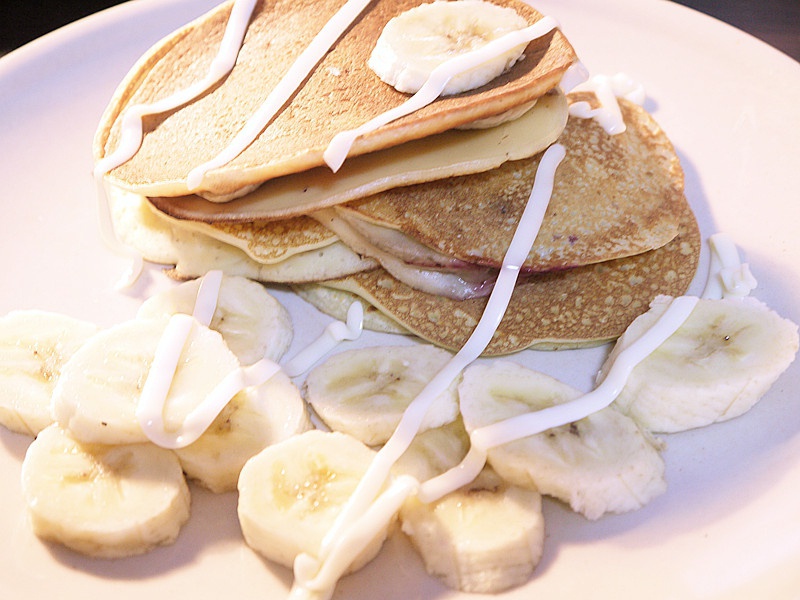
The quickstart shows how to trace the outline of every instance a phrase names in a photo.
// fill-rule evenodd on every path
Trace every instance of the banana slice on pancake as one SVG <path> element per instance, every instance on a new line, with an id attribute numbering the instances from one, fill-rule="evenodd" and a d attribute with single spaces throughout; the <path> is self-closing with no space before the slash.
<path id="1" fill-rule="evenodd" d="M 343 4 L 343 0 L 314 1 L 304 0 L 290 3 L 257 3 L 234 68 L 218 85 L 180 108 L 145 118 L 142 144 L 133 158 L 110 171 L 107 177 L 113 184 L 147 195 L 175 196 L 189 193 L 187 178 L 192 169 L 218 155 L 263 103 L 267 94 L 277 86 L 291 65 Z M 383 28 L 393 17 L 420 4 L 419 0 L 381 1 L 370 4 L 330 49 L 287 103 L 249 146 L 232 161 L 207 173 L 201 189 L 215 195 L 227 195 L 274 178 L 324 165 L 322 153 L 336 133 L 352 129 L 402 103 L 407 97 L 384 83 L 368 68 L 368 59 Z M 493 116 L 535 99 L 554 89 L 577 56 L 564 36 L 556 30 L 529 43 L 522 59 L 504 74 L 472 93 L 442 98 L 355 141 L 350 154 L 364 154 L 442 132 L 482 118 Z M 152 103 L 188 87 L 204 76 L 220 45 L 233 3 L 229 1 L 159 42 L 139 60 L 117 90 L 101 120 L 93 147 L 96 161 L 111 154 L 120 142 L 122 114 L 131 106 Z M 530 25 L 542 19 L 542 15 L 521 0 L 494 0 L 497 5 L 511 7 Z"/>

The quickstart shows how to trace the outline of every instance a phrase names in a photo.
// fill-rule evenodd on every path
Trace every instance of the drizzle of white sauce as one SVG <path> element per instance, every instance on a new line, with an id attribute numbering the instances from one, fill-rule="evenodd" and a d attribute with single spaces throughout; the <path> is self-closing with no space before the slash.
<path id="1" fill-rule="evenodd" d="M 746 297 L 757 287 L 757 281 L 750 271 L 748 263 L 741 262 L 737 248 L 731 237 L 723 233 L 716 233 L 709 238 L 709 245 L 711 252 L 708 281 L 702 295 L 705 298 L 718 299 L 732 297 Z"/>
<path id="2" fill-rule="evenodd" d="M 434 101 L 441 95 L 449 81 L 455 76 L 465 72 L 524 43 L 543 36 L 559 26 L 556 20 L 551 17 L 545 17 L 530 26 L 501 36 L 474 50 L 454 57 L 434 68 L 421 88 L 405 102 L 375 117 L 357 128 L 337 133 L 329 144 L 323 155 L 323 159 L 333 172 L 337 172 L 344 162 L 354 142 L 357 138 L 375 130 L 380 127 L 423 108 Z"/>
<path id="3" fill-rule="evenodd" d="M 621 97 L 642 106 L 646 98 L 643 86 L 622 73 L 613 76 L 599 75 L 594 76 L 587 81 L 573 88 L 573 92 L 586 91 L 593 92 L 600 103 L 600 107 L 592 109 L 589 103 L 582 101 L 571 104 L 569 110 L 569 115 L 581 118 L 591 118 L 600 124 L 607 133 L 611 135 L 622 133 L 627 129 L 616 97 Z"/>
<path id="4" fill-rule="evenodd" d="M 322 541 L 319 558 L 301 554 L 296 561 L 294 597 L 301 598 L 304 590 L 332 590 L 338 579 L 357 554 L 357 550 L 372 538 L 361 534 L 356 538 L 356 532 L 368 531 L 375 532 L 388 522 L 375 519 L 369 509 L 387 480 L 392 466 L 413 441 L 431 404 L 467 366 L 479 357 L 486 348 L 503 317 L 515 287 L 520 268 L 527 256 L 539 230 L 552 193 L 556 168 L 565 157 L 565 148 L 558 143 L 547 149 L 542 157 L 529 200 L 504 258 L 496 284 L 476 328 L 459 352 L 442 368 L 409 405 L 393 435 L 379 451 L 351 497 Z M 409 495 L 417 488 L 410 485 L 404 489 Z M 342 541 L 356 539 L 360 543 L 351 542 Z"/>
<path id="5" fill-rule="evenodd" d="M 563 76 L 559 85 L 562 91 L 566 94 L 570 92 L 578 86 L 585 83 L 589 80 L 590 74 L 587 68 L 582 62 L 578 61 L 569 66 L 567 70 Z"/>
<path id="6" fill-rule="evenodd" d="M 188 176 L 187 183 L 190 190 L 195 190 L 201 186 L 203 178 L 208 171 L 226 164 L 235 158 L 250 145 L 301 85 L 310 73 L 351 24 L 372 0 L 348 0 L 323 27 L 292 65 L 268 96 L 264 102 L 224 150 L 212 159 L 192 169 Z"/>
<path id="7" fill-rule="evenodd" d="M 268 380 L 280 370 L 280 366 L 266 358 L 246 367 L 239 367 L 227 375 L 186 417 L 177 429 L 168 432 L 164 422 L 164 410 L 172 383 L 184 348 L 194 327 L 208 327 L 216 309 L 222 278 L 221 271 L 211 271 L 202 279 L 192 315 L 180 314 L 172 315 L 158 344 L 135 411 L 136 418 L 148 439 L 161 447 L 173 449 L 185 447 L 198 439 L 235 395 L 245 388 L 260 385 Z"/>
<path id="8" fill-rule="evenodd" d="M 284 364 L 283 368 L 290 377 L 296 377 L 307 371 L 324 356 L 336 347 L 338 343 L 346 340 L 350 341 L 355 340 L 360 336 L 363 330 L 363 305 L 359 302 L 353 302 L 348 309 L 346 322 L 336 321 L 329 324 L 318 338 Z"/>

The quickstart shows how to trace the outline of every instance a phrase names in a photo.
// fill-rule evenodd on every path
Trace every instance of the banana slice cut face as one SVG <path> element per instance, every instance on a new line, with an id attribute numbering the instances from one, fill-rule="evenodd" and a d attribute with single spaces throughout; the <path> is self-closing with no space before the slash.
<path id="1" fill-rule="evenodd" d="M 376 453 L 356 439 L 343 433 L 312 430 L 269 447 L 247 462 L 241 473 L 238 486 L 239 493 L 238 514 L 244 538 L 249 546 L 267 558 L 290 568 L 300 552 L 318 557 L 324 537 L 365 473 Z M 357 570 L 376 555 L 388 533 L 388 527 L 378 532 L 350 566 L 351 571 Z"/>
<path id="2" fill-rule="evenodd" d="M 523 438 L 489 449 L 487 461 L 506 481 L 559 499 L 592 521 L 607 513 L 620 513 L 638 509 L 666 490 L 663 461 L 653 439 L 639 428 L 635 421 L 610 406 L 576 422 Z M 470 433 L 484 426 L 522 414 L 576 399 L 582 395 L 580 391 L 546 375 L 506 361 L 499 361 L 489 364 L 475 364 L 465 371 L 459 387 L 460 409 L 466 428 Z"/>
<path id="3" fill-rule="evenodd" d="M 50 406 L 52 393 L 64 365 L 71 357 L 99 329 L 96 325 L 64 315 L 37 310 L 19 310 L 10 313 L 0 319 L 0 424 L 15 432 L 34 436 L 53 422 Z"/>
<path id="4" fill-rule="evenodd" d="M 488 466 L 472 483 L 430 504 L 425 504 L 414 498 L 407 500 L 400 513 L 402 528 L 419 552 L 429 573 L 438 577 L 451 588 L 470 593 L 496 593 L 521 584 L 528 580 L 542 555 L 544 542 L 544 521 L 541 509 L 541 496 L 537 491 L 509 485 Z"/>
<path id="5" fill-rule="evenodd" d="M 105 558 L 115 558 L 141 554 L 157 546 L 173 543 L 190 513 L 190 494 L 179 461 L 173 452 L 149 443 L 111 446 L 76 442 L 62 427 L 51 425 L 40 432 L 27 451 L 22 467 L 22 490 L 34 532 L 42 539 L 57 542 L 86 555 Z"/>
<path id="6" fill-rule="evenodd" d="M 256 387 L 245 388 L 230 400 L 206 431 L 192 444 L 175 450 L 186 476 L 215 493 L 236 491 L 240 472 L 246 462 L 264 448 L 313 428 L 300 392 L 285 373 L 279 371 L 266 382 Z"/>
<path id="7" fill-rule="evenodd" d="M 644 428 L 654 432 L 675 432 L 704 426 L 736 417 L 751 409 L 793 361 L 798 350 L 798 328 L 794 323 L 781 317 L 760 301 L 751 297 L 721 299 L 701 299 L 685 323 L 663 344 L 634 369 L 615 403 L 620 410 L 629 415 Z M 670 298 L 660 297 L 655 300 L 650 310 L 635 320 L 618 341 L 598 376 L 601 381 L 611 361 L 657 319 L 669 304 Z"/>
<path id="8" fill-rule="evenodd" d="M 433 70 L 451 58 L 481 47 L 507 33 L 525 28 L 529 23 L 514 10 L 481 0 L 460 0 L 455 2 L 437 1 L 417 6 L 398 15 L 387 23 L 377 41 L 368 63 L 371 69 L 385 82 L 401 92 L 414 94 L 424 85 Z M 483 86 L 507 70 L 521 58 L 527 42 L 516 47 L 490 60 L 452 78 L 445 87 L 442 95 L 453 95 Z"/>
<path id="9" fill-rule="evenodd" d="M 336 354 L 311 371 L 307 377 L 304 390 L 307 402 L 330 429 L 346 433 L 369 445 L 383 444 L 388 440 L 399 423 L 404 411 L 434 376 L 453 357 L 450 353 L 431 345 L 415 345 L 357 349 Z M 458 403 L 455 383 L 434 401 L 423 422 L 422 431 L 454 421 L 458 414 Z"/>

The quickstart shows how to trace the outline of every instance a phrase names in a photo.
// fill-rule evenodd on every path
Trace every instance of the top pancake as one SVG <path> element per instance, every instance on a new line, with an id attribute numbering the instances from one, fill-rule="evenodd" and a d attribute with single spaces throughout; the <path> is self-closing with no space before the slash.
<path id="1" fill-rule="evenodd" d="M 150 196 L 187 195 L 187 172 L 221 152 L 280 80 L 293 61 L 344 1 L 287 0 L 258 3 L 235 68 L 219 85 L 196 100 L 171 112 L 144 118 L 144 140 L 136 156 L 107 175 L 113 184 Z M 335 133 L 353 128 L 408 99 L 381 81 L 367 66 L 368 57 L 385 23 L 398 13 L 420 4 L 420 0 L 384 0 L 373 3 L 330 51 L 283 110 L 242 154 L 225 166 L 207 173 L 202 188 L 214 194 L 224 194 L 280 176 L 323 165 L 322 153 Z M 556 86 L 576 57 L 565 37 L 556 31 L 530 43 L 522 61 L 485 87 L 457 96 L 442 98 L 420 111 L 385 126 L 355 142 L 351 152 L 355 156 L 424 137 L 507 110 L 539 97 Z M 121 113 L 131 105 L 155 102 L 202 79 L 217 51 L 233 2 L 228 2 L 161 41 L 140 59 L 117 90 L 102 119 L 95 138 L 94 154 L 97 161 L 113 151 L 119 142 Z M 532 24 L 542 15 L 519 0 L 495 0 L 497 4 L 513 7 Z"/>

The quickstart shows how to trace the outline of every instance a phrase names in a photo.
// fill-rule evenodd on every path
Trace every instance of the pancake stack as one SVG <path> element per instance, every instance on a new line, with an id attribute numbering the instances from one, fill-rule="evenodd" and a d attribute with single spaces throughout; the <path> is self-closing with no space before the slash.
<path id="1" fill-rule="evenodd" d="M 151 261 L 171 265 L 171 275 L 184 280 L 217 268 L 269 283 L 287 284 L 325 312 L 340 317 L 355 297 L 369 304 L 367 327 L 412 334 L 449 349 L 459 349 L 474 328 L 531 190 L 542 152 L 557 140 L 568 152 L 557 172 L 553 197 L 505 318 L 486 353 L 494 356 L 532 347 L 553 349 L 597 344 L 616 338 L 657 294 L 681 295 L 695 274 L 700 245 L 696 222 L 684 198 L 682 170 L 670 141 L 651 117 L 639 105 L 619 100 L 627 131 L 611 136 L 594 120 L 567 116 L 570 102 L 598 100 L 589 93 L 565 95 L 558 86 L 578 57 L 558 29 L 528 43 L 522 59 L 490 83 L 469 92 L 439 98 L 426 107 L 357 138 L 343 167 L 335 173 L 324 164 L 323 153 L 332 138 L 404 102 L 409 97 L 381 81 L 366 64 L 387 21 L 422 2 L 384 0 L 372 3 L 334 45 L 281 110 L 246 149 L 230 162 L 205 174 L 201 187 L 189 189 L 188 172 L 222 150 L 282 78 L 286 69 L 342 2 L 257 3 L 234 70 L 217 85 L 185 106 L 143 119 L 144 138 L 135 156 L 105 174 L 117 235 Z M 94 142 L 95 159 L 101 161 L 118 147 L 124 110 L 163 98 L 201 79 L 217 50 L 233 4 L 227 3 L 161 41 L 138 62 L 117 90 L 102 119 Z M 513 0 L 497 0 L 534 24 L 543 16 L 526 4 Z M 444 274 L 458 286 L 431 289 L 424 282 L 428 273 Z"/>

